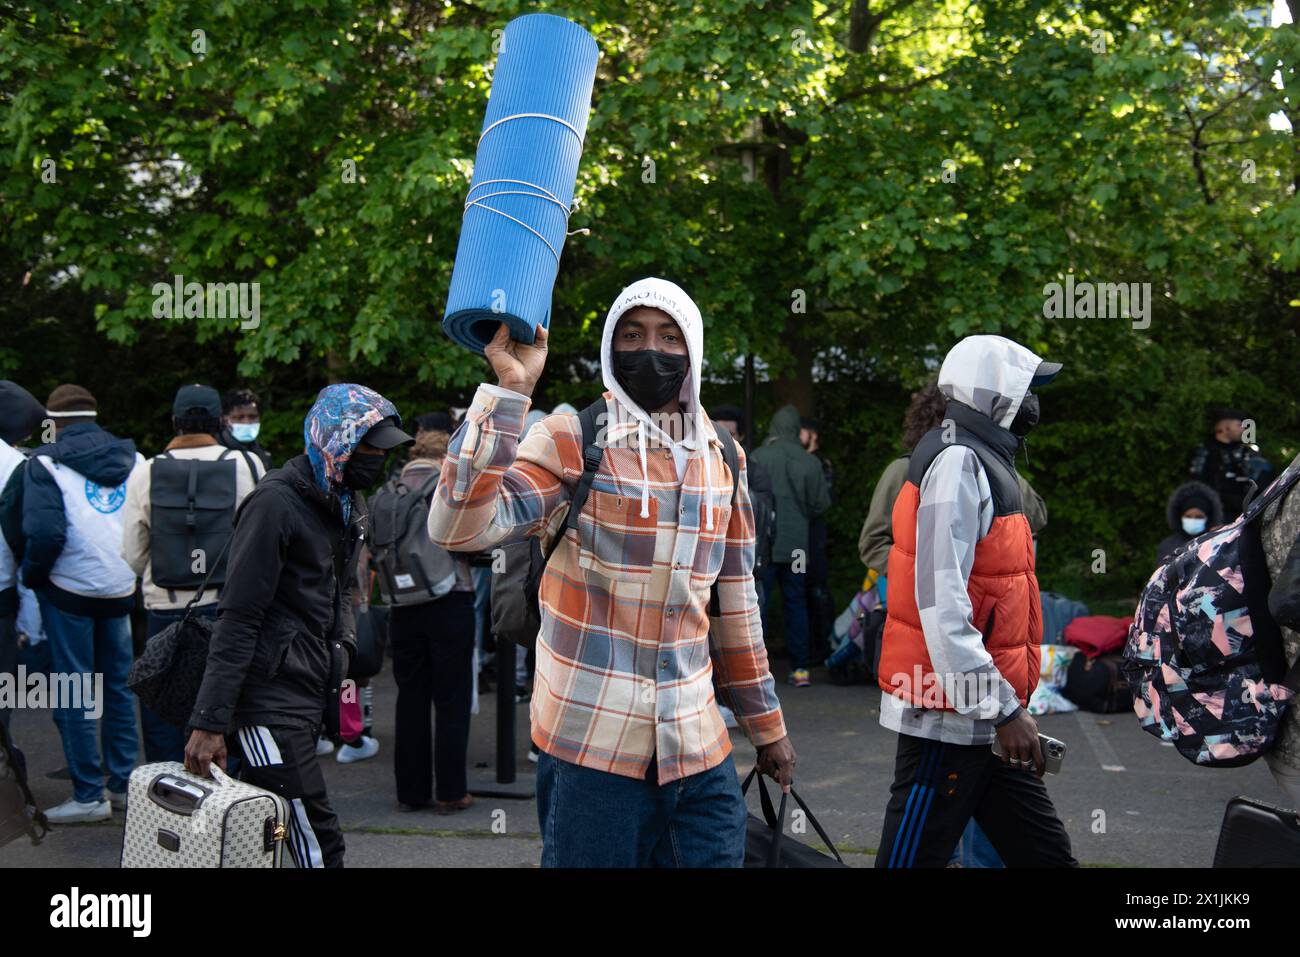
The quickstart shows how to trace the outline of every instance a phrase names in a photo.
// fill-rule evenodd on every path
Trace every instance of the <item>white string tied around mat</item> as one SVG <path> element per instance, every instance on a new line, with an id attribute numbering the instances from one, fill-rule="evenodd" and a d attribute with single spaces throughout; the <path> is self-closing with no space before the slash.
<path id="1" fill-rule="evenodd" d="M 539 238 L 550 250 L 558 263 L 560 259 L 560 252 L 540 232 L 525 222 L 497 208 L 488 205 L 483 201 L 497 196 L 510 195 L 528 196 L 555 204 L 563 211 L 567 225 L 572 213 L 578 206 L 576 198 L 572 206 L 568 206 L 551 192 L 540 185 L 516 179 L 491 179 L 472 185 L 463 208 L 464 212 L 475 206 L 504 217 L 518 224 Z M 498 183 L 511 184 L 524 186 L 537 192 L 525 190 L 497 190 L 484 195 L 472 198 L 475 191 L 485 186 Z M 565 237 L 580 234 L 590 234 L 590 229 L 586 227 L 574 230 L 566 230 Z"/>

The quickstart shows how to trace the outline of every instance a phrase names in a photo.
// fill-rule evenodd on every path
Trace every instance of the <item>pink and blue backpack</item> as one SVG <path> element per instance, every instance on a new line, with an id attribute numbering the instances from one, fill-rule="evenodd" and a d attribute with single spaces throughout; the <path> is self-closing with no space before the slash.
<path id="1" fill-rule="evenodd" d="M 1233 767 L 1250 763 L 1271 748 L 1287 706 L 1300 688 L 1300 665 L 1287 669 L 1279 627 L 1268 612 L 1269 577 L 1259 531 L 1260 515 L 1300 479 L 1300 467 L 1291 466 L 1233 522 L 1192 539 L 1153 573 L 1140 598 L 1124 651 L 1124 668 L 1130 680 L 1134 709 L 1144 730 L 1173 744 L 1186 759 L 1207 767 Z"/>

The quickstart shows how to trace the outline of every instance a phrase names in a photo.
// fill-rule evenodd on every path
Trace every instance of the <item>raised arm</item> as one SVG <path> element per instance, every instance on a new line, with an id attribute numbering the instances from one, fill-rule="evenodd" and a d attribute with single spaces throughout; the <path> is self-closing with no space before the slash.
<path id="1" fill-rule="evenodd" d="M 476 552 L 541 533 L 570 498 L 570 492 L 582 469 L 580 441 L 571 430 L 539 426 L 521 443 L 521 434 L 535 384 L 545 363 L 547 331 L 539 328 L 535 345 L 513 342 L 503 324 L 485 352 L 498 376 L 498 385 L 481 384 L 463 423 L 452 438 L 429 513 L 428 532 L 434 542 L 451 551 Z"/>

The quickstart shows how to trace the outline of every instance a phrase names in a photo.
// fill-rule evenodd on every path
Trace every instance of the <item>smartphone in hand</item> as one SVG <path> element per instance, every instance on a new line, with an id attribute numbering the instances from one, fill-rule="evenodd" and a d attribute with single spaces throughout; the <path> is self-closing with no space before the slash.
<path id="1" fill-rule="evenodd" d="M 1044 760 L 1044 772 L 1051 774 L 1059 773 L 1066 751 L 1066 745 L 1062 742 L 1039 732 L 1038 737 Z M 999 740 L 995 738 L 992 747 L 993 753 L 1001 757 L 1004 753 Z"/>

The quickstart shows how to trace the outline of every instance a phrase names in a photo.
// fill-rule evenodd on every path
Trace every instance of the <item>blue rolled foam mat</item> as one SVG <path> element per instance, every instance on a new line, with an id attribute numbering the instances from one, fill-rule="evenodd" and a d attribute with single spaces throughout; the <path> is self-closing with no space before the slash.
<path id="1" fill-rule="evenodd" d="M 451 339 L 481 354 L 502 321 L 508 324 L 514 339 L 532 343 L 537 326 L 548 327 L 553 289 L 562 252 L 586 127 L 599 52 L 596 42 L 582 26 L 551 14 L 529 14 L 511 21 L 505 29 L 482 129 L 443 321 L 443 329 Z"/>

